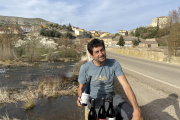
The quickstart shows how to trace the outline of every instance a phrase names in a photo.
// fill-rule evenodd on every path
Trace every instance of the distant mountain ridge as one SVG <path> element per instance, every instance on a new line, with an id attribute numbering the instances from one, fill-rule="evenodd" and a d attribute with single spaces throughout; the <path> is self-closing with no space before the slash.
<path id="1" fill-rule="evenodd" d="M 39 25 L 43 24 L 44 25 L 55 24 L 55 23 L 47 21 L 43 19 L 39 18 L 25 18 L 21 17 L 9 16 L 4 16 L 0 15 L 0 24 L 9 24 L 7 23 L 12 24 L 27 25 Z"/>

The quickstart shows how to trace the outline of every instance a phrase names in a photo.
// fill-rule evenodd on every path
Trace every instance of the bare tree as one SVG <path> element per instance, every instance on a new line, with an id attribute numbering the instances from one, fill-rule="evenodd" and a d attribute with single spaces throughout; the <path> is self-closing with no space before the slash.
<path id="1" fill-rule="evenodd" d="M 177 54 L 177 50 L 179 46 L 180 48 L 180 6 L 178 10 L 179 11 L 173 10 L 169 12 L 169 17 L 171 17 L 172 21 L 172 23 L 170 27 L 170 32 L 168 40 L 168 48 L 169 54 L 176 56 Z"/>
<path id="2" fill-rule="evenodd" d="M 2 34 L 0 36 L 0 59 L 5 60 L 10 60 L 17 59 L 17 58 L 14 52 L 14 48 L 16 43 L 22 35 L 23 32 L 21 28 L 16 25 L 10 24 L 5 24 L 7 25 L 3 25 L 1 26 Z"/>
<path id="3" fill-rule="evenodd" d="M 34 27 L 32 27 L 31 30 L 30 36 L 28 36 L 25 38 L 26 42 L 26 46 L 25 44 L 26 49 L 26 53 L 28 56 L 28 60 L 29 62 L 33 62 L 37 60 L 38 54 L 39 53 L 35 50 L 39 47 L 40 47 L 40 39 L 36 36 L 34 31 Z"/>
<path id="4" fill-rule="evenodd" d="M 61 36 L 58 41 L 57 44 L 58 42 L 58 46 L 61 46 L 63 53 L 63 57 L 65 57 L 66 59 L 67 55 L 67 51 L 68 47 L 70 47 L 72 43 L 72 40 L 70 38 L 66 38 L 63 36 Z"/>

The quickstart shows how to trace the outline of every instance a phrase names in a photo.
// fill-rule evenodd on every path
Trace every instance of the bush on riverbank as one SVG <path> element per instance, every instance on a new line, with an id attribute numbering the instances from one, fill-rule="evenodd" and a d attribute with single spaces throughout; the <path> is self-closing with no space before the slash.
<path id="1" fill-rule="evenodd" d="M 27 102 L 26 100 L 23 106 L 23 108 L 27 110 L 31 109 L 35 106 L 35 102 L 33 97 L 31 96 L 29 96 Z"/>

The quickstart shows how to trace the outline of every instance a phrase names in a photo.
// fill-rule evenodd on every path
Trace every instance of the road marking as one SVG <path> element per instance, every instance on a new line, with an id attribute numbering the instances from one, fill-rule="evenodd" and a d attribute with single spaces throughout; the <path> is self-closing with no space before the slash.
<path id="1" fill-rule="evenodd" d="M 147 75 L 141 73 L 133 70 L 123 66 L 121 67 L 124 68 L 139 74 L 152 79 L 154 80 L 165 84 L 176 88 L 179 89 L 180 89 L 180 87 L 174 85 L 164 81 L 151 77 Z M 113 56 L 115 55 L 110 55 Z M 114 56 L 117 57 L 119 56 Z"/>
<path id="2" fill-rule="evenodd" d="M 124 68 L 139 74 L 152 79 L 165 84 L 176 88 L 179 89 L 180 89 L 180 87 L 174 85 L 164 81 L 151 77 L 147 75 L 141 73 L 133 70 L 123 66 L 121 67 Z"/>

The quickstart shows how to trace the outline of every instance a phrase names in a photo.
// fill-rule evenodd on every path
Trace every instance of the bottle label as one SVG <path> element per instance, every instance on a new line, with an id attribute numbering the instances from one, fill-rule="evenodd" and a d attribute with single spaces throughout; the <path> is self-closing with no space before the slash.
<path id="1" fill-rule="evenodd" d="M 82 101 L 79 102 L 82 103 L 87 104 L 89 99 L 89 94 L 83 93 L 82 93 L 81 97 Z"/>
<path id="2" fill-rule="evenodd" d="M 108 118 L 107 116 L 106 120 L 116 120 L 116 117 L 112 118 Z"/>

